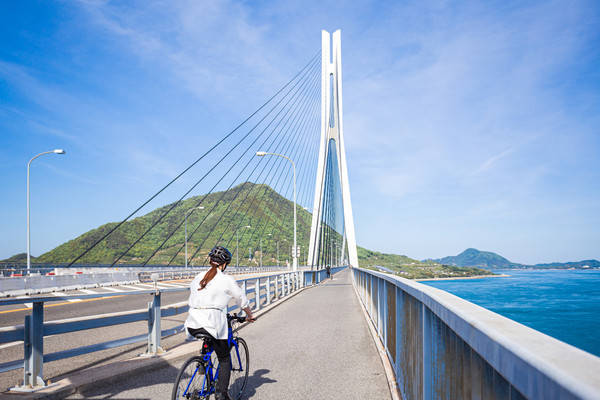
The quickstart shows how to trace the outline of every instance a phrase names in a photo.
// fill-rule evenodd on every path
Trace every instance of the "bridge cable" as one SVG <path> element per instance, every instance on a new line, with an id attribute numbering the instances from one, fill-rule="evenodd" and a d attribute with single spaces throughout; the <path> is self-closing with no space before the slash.
<path id="1" fill-rule="evenodd" d="M 270 121 L 266 126 L 258 135 L 247 147 L 237 159 L 213 186 L 208 193 L 199 200 L 194 207 L 197 207 L 204 202 L 213 191 L 233 169 L 244 157 L 248 152 L 248 151 L 263 135 L 271 125 L 287 107 L 293 99 L 295 102 L 297 99 L 296 95 L 302 91 L 305 84 L 308 80 L 304 78 L 302 85 L 300 85 L 280 110 Z M 147 264 L 183 224 L 185 221 L 181 221 L 171 232 L 160 245 L 153 252 L 151 256 L 147 259 L 143 265 Z M 192 191 L 197 185 L 202 180 L 220 164 L 230 153 L 230 151 L 218 161 L 193 187 L 185 193 L 180 200 Z M 130 248 L 130 249 L 151 229 L 169 212 L 167 212 L 148 229 Z M 252 157 L 243 168 L 238 175 L 238 178 L 248 166 L 252 160 Z M 259 122 L 244 138 L 245 139 L 261 122 L 265 120 L 266 116 Z M 275 106 L 279 105 L 285 98 L 284 96 Z M 169 211 L 173 209 L 176 204 L 175 202 Z M 273 134 L 274 130 L 273 130 L 266 140 Z M 224 191 L 221 197 L 222 199 L 226 192 Z M 240 141 L 232 150 L 242 142 Z M 215 208 L 218 204 L 218 200 L 215 205 Z M 233 181 L 237 180 L 237 176 Z M 234 184 L 232 183 L 228 189 Z M 311 69 L 316 65 L 316 62 Z M 210 216 L 210 213 L 205 214 Z"/>
<path id="2" fill-rule="evenodd" d="M 193 259 L 197 253 L 197 252 L 201 250 L 205 242 L 213 231 L 216 225 L 223 222 L 221 220 L 238 197 L 244 191 L 240 189 L 229 203 L 228 207 L 223 211 L 219 217 L 215 219 L 216 221 L 212 228 L 207 231 L 208 232 L 205 238 L 191 258 Z M 212 213 L 221 199 L 219 199 L 210 211 L 206 213 L 203 220 L 194 230 L 188 238 L 188 241 L 204 222 Z M 288 132 L 291 126 L 287 123 L 291 120 L 288 118 L 285 124 L 289 127 L 285 130 L 280 130 L 277 136 L 272 140 L 272 144 L 266 147 L 271 149 L 271 146 L 279 136 Z M 227 190 L 235 183 L 241 174 L 255 157 L 253 152 L 246 166 L 234 180 Z M 246 182 L 248 181 L 263 161 L 262 157 L 252 170 L 248 175 Z M 258 176 L 259 178 L 270 163 L 269 159 L 264 165 Z M 299 107 L 293 120 L 297 119 L 302 111 L 298 112 L 303 107 Z M 246 191 L 246 199 L 256 186 L 252 186 L 251 189 Z M 258 147 L 263 148 L 268 138 Z M 169 262 L 169 264 L 172 262 L 178 253 L 176 253 Z M 273 128 L 273 133 L 278 128 L 279 124 Z M 292 136 L 291 136 L 286 139 L 288 143 Z M 224 191 L 222 197 L 228 192 Z M 180 247 L 179 252 L 184 248 Z M 237 208 L 239 209 L 243 203 Z M 233 217 L 230 222 L 234 220 Z"/>
<path id="3" fill-rule="evenodd" d="M 266 101 L 256 110 L 203 154 L 174 178 L 148 199 L 140 206 L 132 212 L 115 226 L 69 263 L 67 267 L 71 266 L 99 244 L 132 217 L 159 195 L 210 153 L 236 132 L 245 124 L 265 107 L 281 93 L 305 71 L 313 62 L 320 55 L 321 51 L 319 50 L 302 69 L 271 97 Z"/>
<path id="4" fill-rule="evenodd" d="M 152 223 L 150 227 L 131 244 L 111 265 L 111 267 L 113 266 L 124 256 L 144 237 L 167 215 L 178 205 L 180 204 L 182 199 L 184 198 L 200 183 L 213 171 L 215 170 L 218 165 L 230 155 L 232 151 L 240 145 L 256 128 L 259 124 L 263 122 L 266 118 L 287 96 L 297 85 L 299 81 L 286 93 L 286 95 L 281 98 L 269 112 L 245 135 L 230 149 L 230 151 L 220 158 L 218 162 L 215 164 L 197 181 L 194 184 L 188 191 L 175 202 L 171 206 L 168 210 L 163 213 L 159 218 Z M 220 179 L 211 189 L 211 193 L 220 181 Z M 199 204 L 208 196 L 205 194 Z M 230 172 L 233 167 L 233 166 L 227 171 L 226 175 Z M 182 222 L 179 226 L 181 226 Z"/>

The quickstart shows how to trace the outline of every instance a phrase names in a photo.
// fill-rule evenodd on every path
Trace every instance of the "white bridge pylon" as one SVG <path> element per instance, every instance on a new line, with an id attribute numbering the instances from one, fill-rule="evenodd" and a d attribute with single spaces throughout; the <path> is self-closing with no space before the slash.
<path id="1" fill-rule="evenodd" d="M 321 240 L 325 186 L 328 159 L 332 156 L 329 152 L 331 141 L 337 155 L 337 166 L 339 174 L 343 210 L 344 232 L 339 232 L 347 245 L 349 262 L 351 266 L 358 267 L 358 260 L 347 167 L 343 132 L 342 113 L 342 77 L 341 54 L 341 31 L 337 30 L 331 35 L 326 31 L 322 31 L 322 59 L 321 134 L 314 201 L 309 248 L 308 261 L 311 267 L 318 266 L 319 258 L 319 244 Z M 343 259 L 346 246 L 342 246 L 342 257 Z"/>

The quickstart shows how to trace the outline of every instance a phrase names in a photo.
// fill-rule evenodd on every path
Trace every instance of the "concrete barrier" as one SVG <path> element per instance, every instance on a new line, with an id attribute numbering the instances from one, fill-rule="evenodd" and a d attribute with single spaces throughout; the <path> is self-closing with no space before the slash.
<path id="1" fill-rule="evenodd" d="M 18 277 L 0 278 L 0 296 L 16 296 L 47 293 L 57 291 L 75 290 L 103 286 L 109 286 L 123 284 L 127 284 L 139 282 L 138 276 L 138 272 L 120 272 L 113 272 L 69 275 L 56 275 L 52 276 L 36 275 L 24 277 Z"/>
<path id="2" fill-rule="evenodd" d="M 517 399 L 600 399 L 600 381 L 598 377 L 600 358 L 441 290 L 392 275 L 356 268 L 352 270 L 354 285 L 394 369 L 397 385 L 403 399 L 478 399 L 482 398 Z"/>

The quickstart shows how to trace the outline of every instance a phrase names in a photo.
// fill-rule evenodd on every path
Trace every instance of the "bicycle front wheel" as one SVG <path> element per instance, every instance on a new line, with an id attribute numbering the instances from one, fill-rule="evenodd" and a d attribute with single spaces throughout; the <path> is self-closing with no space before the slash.
<path id="1" fill-rule="evenodd" d="M 195 400 L 208 399 L 208 395 L 210 382 L 206 378 L 201 356 L 194 356 L 186 361 L 181 368 L 177 376 L 173 389 L 171 399 L 174 400 Z"/>
<path id="2" fill-rule="evenodd" d="M 246 386 L 249 372 L 249 351 L 246 343 L 241 337 L 236 339 L 238 345 L 236 349 L 235 345 L 231 349 L 231 363 L 232 367 L 229 391 L 229 394 L 232 399 L 237 400 L 241 399 L 244 390 Z"/>

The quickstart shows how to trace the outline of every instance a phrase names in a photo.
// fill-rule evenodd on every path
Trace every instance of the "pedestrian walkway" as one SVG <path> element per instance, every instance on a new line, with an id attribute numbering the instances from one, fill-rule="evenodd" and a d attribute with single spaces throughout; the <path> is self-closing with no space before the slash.
<path id="1" fill-rule="evenodd" d="M 250 375 L 244 398 L 263 399 L 390 399 L 387 381 L 382 364 L 352 286 L 349 271 L 345 270 L 336 275 L 334 280 L 306 290 L 260 317 L 257 321 L 241 330 L 240 335 L 248 342 L 250 353 Z M 183 360 L 172 365 L 89 390 L 72 398 L 133 399 L 162 399 L 169 398 L 174 380 Z"/>

